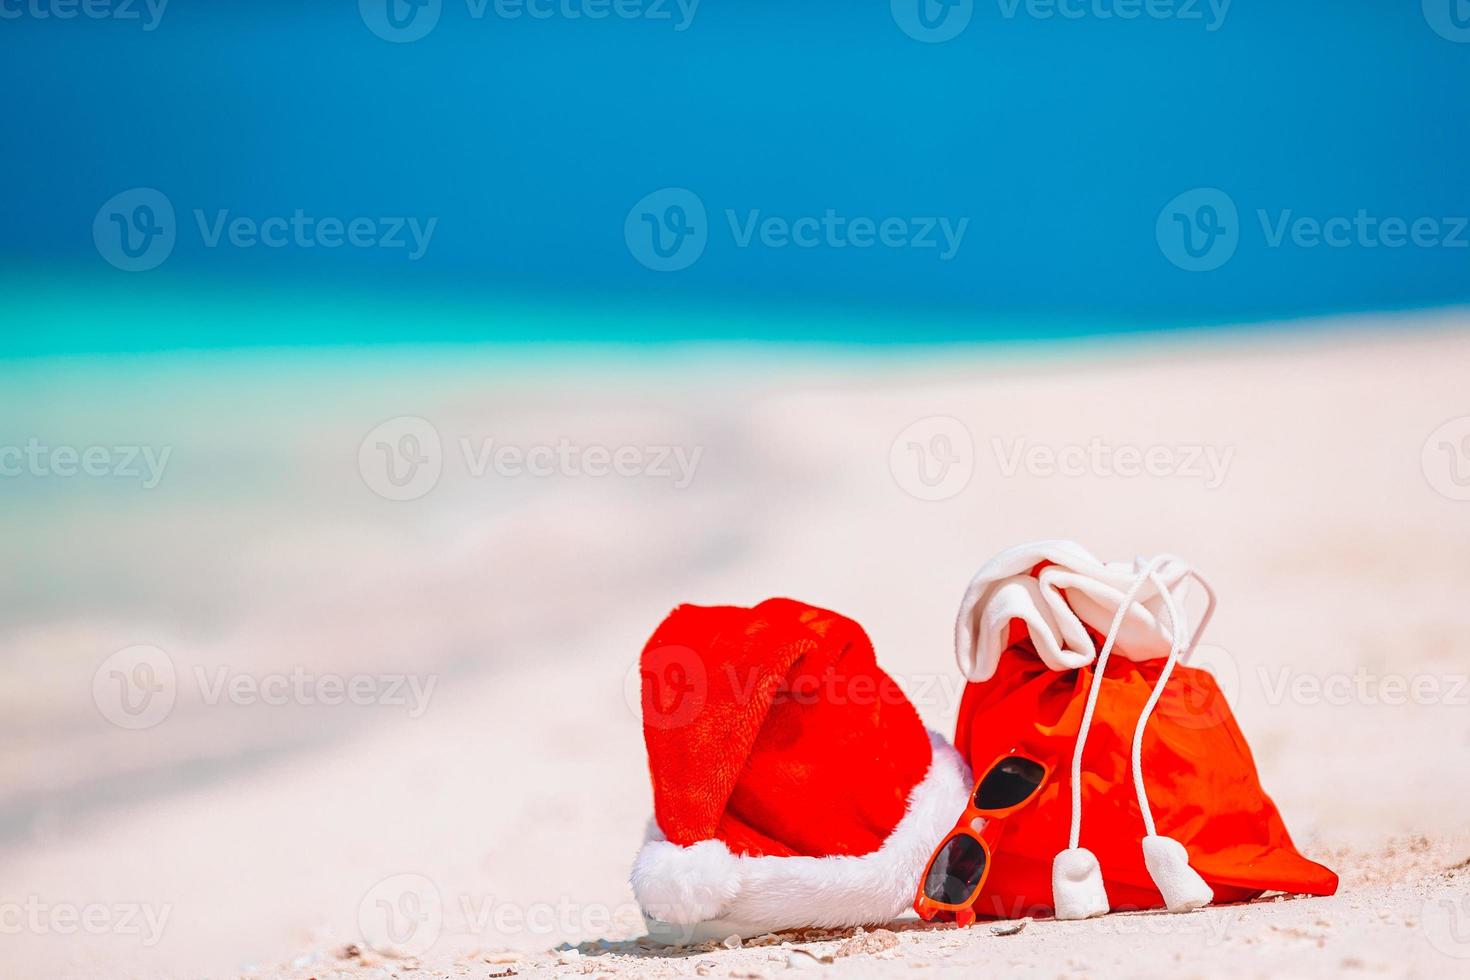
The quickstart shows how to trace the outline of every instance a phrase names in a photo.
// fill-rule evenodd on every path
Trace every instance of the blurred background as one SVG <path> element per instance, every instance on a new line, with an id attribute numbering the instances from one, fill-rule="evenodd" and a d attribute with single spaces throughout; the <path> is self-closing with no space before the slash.
<path id="1" fill-rule="evenodd" d="M 632 668 L 642 641 L 672 605 L 793 595 L 858 618 L 932 726 L 948 732 L 958 706 L 950 624 L 968 576 L 991 554 L 1026 539 L 1070 536 L 1108 559 L 1172 550 L 1211 573 L 1223 596 L 1211 653 L 1289 826 L 1320 853 L 1374 854 L 1402 834 L 1445 848 L 1467 796 L 1444 767 L 1470 762 L 1464 687 L 1470 436 L 1464 303 L 1470 299 L 1469 11 L 1461 0 L 1264 4 L 1239 0 L 900 0 L 863 4 L 698 0 L 328 0 L 224 6 L 184 0 L 0 1 L 5 147 L 0 156 L 0 890 L 0 922 L 21 976 L 312 975 L 328 950 L 373 940 L 375 898 L 432 887 L 442 904 L 424 959 L 641 933 L 624 877 L 649 809 Z M 1437 746 L 1434 760 L 1385 759 L 1374 799 L 1344 796 L 1390 743 Z M 92 909 L 98 928 L 64 929 L 55 911 Z M 1395 700 L 1395 678 L 1437 693 Z"/>
<path id="2" fill-rule="evenodd" d="M 662 341 L 709 338 L 892 342 L 1048 337 L 1452 304 L 1467 298 L 1464 247 L 1300 245 L 1270 243 L 1281 218 L 1447 219 L 1470 211 L 1470 189 L 1458 174 L 1466 152 L 1464 29 L 1432 20 L 1414 4 L 1298 2 L 1286 6 L 1182 0 L 1123 17 L 1109 4 L 1028 0 L 918 4 L 804 5 L 638 0 L 594 18 L 575 0 L 261 3 L 243 7 L 136 0 L 122 16 L 39 16 L 53 0 L 25 0 L 5 22 L 8 145 L 0 228 L 13 321 L 7 352 L 38 354 L 218 347 L 506 340 Z M 1155 221 L 1172 198 L 1196 188 L 1219 188 L 1238 209 L 1235 254 L 1208 275 L 1187 275 L 1161 251 Z M 172 207 L 172 251 L 147 275 L 118 276 L 93 241 L 94 217 L 116 194 L 148 187 Z M 932 229 L 926 246 L 769 246 L 739 232 L 764 219 L 826 215 L 846 219 L 967 222 L 957 249 Z M 624 222 L 635 203 L 664 188 L 686 188 L 704 206 L 703 251 L 675 275 L 655 273 L 629 251 Z M 313 230 L 243 246 L 231 244 L 228 222 L 291 218 L 299 209 Z M 357 247 L 315 225 L 358 218 L 375 224 Z M 384 244 L 391 218 L 433 226 L 420 248 L 406 227 Z M 111 208 L 132 221 L 132 199 Z"/>

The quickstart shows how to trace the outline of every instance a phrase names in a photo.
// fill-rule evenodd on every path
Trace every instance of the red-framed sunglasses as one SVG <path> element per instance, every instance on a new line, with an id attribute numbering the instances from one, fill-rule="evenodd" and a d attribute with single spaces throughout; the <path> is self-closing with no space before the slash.
<path id="1" fill-rule="evenodd" d="M 1013 749 L 995 761 L 978 780 L 967 807 L 954 828 L 938 846 L 925 869 L 914 903 L 915 911 L 926 921 L 954 921 L 961 925 L 971 925 L 977 918 L 973 903 L 982 891 L 991 866 L 991 859 L 1005 826 L 1004 819 L 1034 800 L 1050 775 L 1051 767 Z"/>

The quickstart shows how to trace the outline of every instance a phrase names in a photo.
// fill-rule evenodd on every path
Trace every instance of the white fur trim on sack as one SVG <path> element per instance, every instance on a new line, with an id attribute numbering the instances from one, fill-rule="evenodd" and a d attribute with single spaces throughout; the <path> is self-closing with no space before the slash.
<path id="1" fill-rule="evenodd" d="M 862 856 L 744 856 L 732 854 L 722 841 L 711 839 L 684 848 L 665 840 L 652 820 L 647 840 L 636 858 L 631 877 L 634 894 L 645 914 L 650 938 L 677 945 L 737 936 L 748 937 L 799 927 L 831 928 L 886 923 L 903 912 L 913 901 L 919 878 L 933 850 L 962 813 L 972 786 L 970 772 L 958 753 L 943 737 L 930 731 L 932 758 L 927 775 L 910 793 L 906 814 L 878 850 Z"/>
<path id="2" fill-rule="evenodd" d="M 963 598 L 956 624 L 956 654 L 962 674 L 972 683 L 990 680 L 1006 647 L 1011 620 L 1023 621 L 1042 661 L 1053 670 L 1074 670 L 1093 663 L 1098 653 L 1085 627 L 1105 633 L 1138 570 L 1136 563 L 1100 561 L 1073 541 L 1053 540 L 1021 545 L 1004 551 L 985 564 L 974 576 Z M 1135 605 L 1130 608 L 1119 630 L 1115 653 L 1129 660 L 1144 661 L 1168 656 L 1173 638 L 1162 620 L 1162 595 L 1147 582 Z M 1158 576 L 1182 609 L 1190 567 L 1174 559 L 1157 569 Z M 1033 577 L 1029 570 L 1044 561 L 1053 563 Z"/>

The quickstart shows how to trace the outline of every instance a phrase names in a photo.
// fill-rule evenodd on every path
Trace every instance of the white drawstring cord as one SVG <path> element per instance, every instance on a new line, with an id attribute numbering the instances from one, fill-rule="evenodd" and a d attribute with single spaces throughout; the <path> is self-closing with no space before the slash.
<path id="1" fill-rule="evenodd" d="M 1174 558 L 1168 555 L 1161 555 L 1150 561 L 1137 576 L 1122 599 L 1094 666 L 1071 766 L 1071 819 L 1068 848 L 1055 856 L 1052 875 L 1054 912 L 1057 918 L 1067 920 L 1083 919 L 1105 914 L 1110 907 L 1097 858 L 1091 851 L 1080 846 L 1082 757 L 1101 687 L 1101 680 L 1124 621 L 1144 583 L 1155 576 L 1157 569 Z"/>
<path id="2" fill-rule="evenodd" d="M 1192 633 L 1185 647 L 1182 641 L 1183 619 L 1172 595 L 1155 573 L 1150 573 L 1150 578 L 1161 593 L 1165 610 L 1168 616 L 1171 638 L 1171 650 L 1158 679 L 1142 711 L 1136 727 L 1132 744 L 1131 761 L 1136 792 L 1147 836 L 1156 836 L 1155 824 L 1145 789 L 1142 761 L 1142 745 L 1146 726 L 1177 663 L 1186 661 L 1196 647 L 1213 614 L 1215 606 L 1215 593 L 1201 576 L 1191 570 L 1188 575 L 1200 584 L 1207 597 L 1207 605 L 1198 625 Z"/>
<path id="3" fill-rule="evenodd" d="M 1124 620 L 1144 584 L 1152 577 L 1157 582 L 1155 573 L 1159 567 L 1176 558 L 1163 554 L 1150 561 L 1135 579 L 1124 596 L 1112 621 L 1102 649 L 1093 666 L 1093 673 L 1074 751 L 1071 768 L 1071 818 L 1068 849 L 1079 849 L 1080 841 L 1082 804 L 1081 795 L 1082 758 L 1101 687 L 1099 680 L 1103 675 Z"/>
<path id="4" fill-rule="evenodd" d="M 1183 634 L 1186 627 L 1171 594 L 1157 576 L 1150 573 L 1151 580 L 1159 588 L 1170 623 L 1171 643 L 1170 653 L 1139 718 L 1132 743 L 1131 761 L 1135 787 L 1146 832 L 1142 845 L 1146 867 L 1169 912 L 1193 911 L 1213 901 L 1213 890 L 1189 864 L 1187 849 L 1177 840 L 1157 834 L 1146 791 L 1142 763 L 1142 744 L 1147 723 L 1159 700 L 1176 664 L 1191 655 L 1213 612 L 1215 601 L 1213 590 L 1197 573 L 1189 572 L 1207 593 L 1207 607 L 1186 645 Z"/>
<path id="5" fill-rule="evenodd" d="M 1071 819 L 1068 849 L 1057 854 L 1053 867 L 1053 901 L 1058 919 L 1080 919 L 1106 913 L 1110 907 L 1097 858 L 1092 852 L 1080 846 L 1082 757 L 1107 663 L 1124 622 L 1145 582 L 1151 582 L 1158 589 L 1169 624 L 1170 652 L 1138 720 L 1132 744 L 1131 763 L 1135 788 L 1146 833 L 1143 843 L 1145 866 L 1171 912 L 1191 911 L 1208 904 L 1214 897 L 1209 885 L 1189 866 L 1187 850 L 1178 841 L 1158 835 L 1146 791 L 1142 762 L 1142 744 L 1146 726 L 1177 664 L 1191 655 L 1215 609 L 1214 590 L 1191 569 L 1184 574 L 1197 580 L 1207 595 L 1207 605 L 1199 624 L 1186 641 L 1187 626 L 1170 590 L 1158 574 L 1159 569 L 1176 558 L 1163 554 L 1146 563 L 1121 601 L 1094 667 L 1072 762 Z"/>

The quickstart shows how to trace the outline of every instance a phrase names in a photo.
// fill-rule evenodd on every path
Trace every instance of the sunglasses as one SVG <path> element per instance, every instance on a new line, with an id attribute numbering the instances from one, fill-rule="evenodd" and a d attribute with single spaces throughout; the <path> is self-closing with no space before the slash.
<path id="1" fill-rule="evenodd" d="M 1036 798 L 1050 773 L 1050 766 L 1013 751 L 996 761 L 977 782 L 969 804 L 955 827 L 934 852 L 925 870 L 913 907 L 925 921 L 956 921 L 963 926 L 975 922 L 974 902 L 982 890 L 989 872 L 992 856 L 1005 825 L 1004 819 Z"/>

